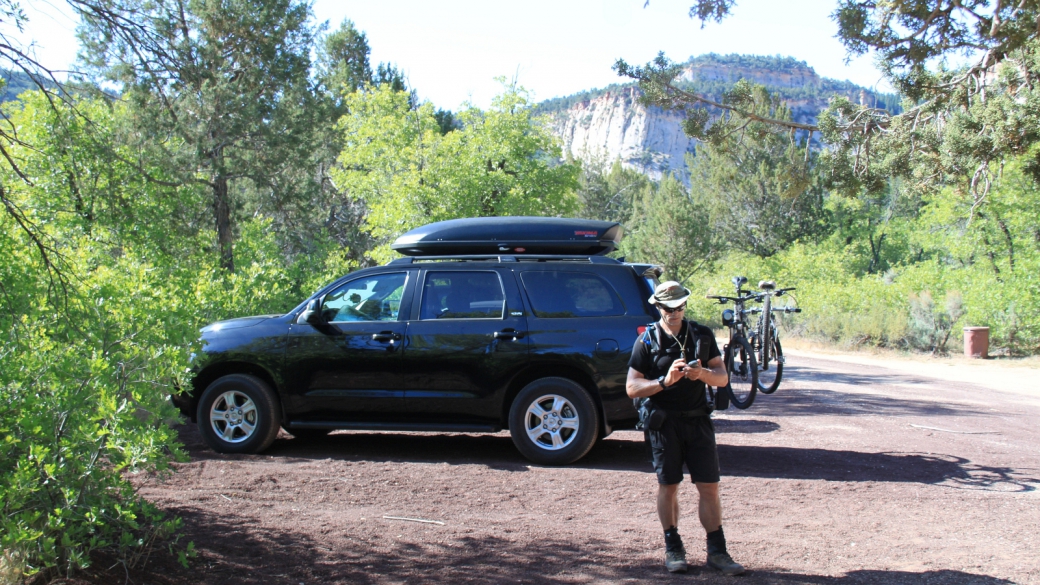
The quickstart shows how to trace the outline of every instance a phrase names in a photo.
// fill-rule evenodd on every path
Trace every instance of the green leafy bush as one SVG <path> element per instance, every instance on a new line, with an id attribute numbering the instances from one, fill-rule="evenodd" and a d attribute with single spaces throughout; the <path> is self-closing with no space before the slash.
<path id="1" fill-rule="evenodd" d="M 192 228 L 193 209 L 205 208 L 206 202 L 192 185 L 173 188 L 146 180 L 129 163 L 115 162 L 105 134 L 117 125 L 120 109 L 84 100 L 78 107 L 94 121 L 90 131 L 78 127 L 84 120 L 72 112 L 57 112 L 42 104 L 39 96 L 26 95 L 21 104 L 6 106 L 27 144 L 6 144 L 27 179 L 0 170 L 5 203 L 20 211 L 21 223 L 10 213 L 0 215 L 0 247 L 6 255 L 0 273 L 0 423 L 0 573 L 14 582 L 23 577 L 67 575 L 89 565 L 99 551 L 129 566 L 144 562 L 157 547 L 173 547 L 182 560 L 192 549 L 178 544 L 179 519 L 169 518 L 134 492 L 133 474 L 164 474 L 183 454 L 171 424 L 180 418 L 168 400 L 169 393 L 187 385 L 187 369 L 200 327 L 209 321 L 259 312 L 284 312 L 300 300 L 299 289 L 318 272 L 301 263 L 328 264 L 322 254 L 287 263 L 265 218 L 256 216 L 240 225 L 240 270 L 232 275 L 219 268 L 212 230 Z"/>
<path id="2" fill-rule="evenodd" d="M 1022 268 L 998 281 L 985 266 L 955 267 L 933 259 L 898 268 L 884 275 L 858 273 L 856 259 L 845 252 L 822 245 L 814 246 L 798 244 L 767 260 L 740 254 L 731 254 L 719 262 L 716 271 L 698 276 L 690 282 L 696 296 L 690 298 L 693 317 L 720 328 L 719 306 L 711 301 L 695 299 L 701 294 L 733 294 L 730 278 L 737 275 L 748 276 L 753 290 L 760 279 L 773 279 L 782 287 L 797 286 L 787 302 L 795 303 L 804 312 L 777 318 L 784 333 L 835 343 L 847 347 L 870 346 L 943 353 L 962 338 L 962 326 L 979 325 L 990 327 L 991 353 L 1035 353 L 1040 345 L 1040 285 Z"/>
<path id="3" fill-rule="evenodd" d="M 937 305 L 928 291 L 923 291 L 919 294 L 911 294 L 909 298 L 910 310 L 910 325 L 908 333 L 908 339 L 914 348 L 935 353 L 946 353 L 948 340 L 955 324 L 964 313 L 963 306 L 963 299 L 960 293 L 956 291 L 947 292 L 944 308 Z"/>
<path id="4" fill-rule="evenodd" d="M 3 316 L 6 335 L 0 342 L 0 354 L 5 365 L 0 375 L 0 550 L 19 551 L 26 576 L 44 570 L 65 575 L 89 564 L 91 552 L 108 549 L 129 565 L 141 559 L 155 543 L 166 542 L 179 525 L 137 496 L 125 475 L 146 471 L 164 472 L 171 457 L 180 456 L 174 432 L 166 422 L 177 418 L 166 398 L 172 382 L 183 378 L 188 349 L 182 342 L 186 327 L 176 328 L 173 313 L 164 311 L 162 300 L 169 295 L 158 272 L 125 256 L 96 255 L 96 247 L 82 237 L 77 248 L 66 257 L 67 267 L 91 259 L 95 265 L 62 293 L 60 307 L 47 302 L 46 279 L 37 279 L 34 286 L 8 291 L 8 301 L 28 308 L 20 314 Z M 28 254 L 20 254 L 22 263 L 7 270 L 25 270 L 22 281 L 32 284 L 31 273 L 42 274 Z"/>

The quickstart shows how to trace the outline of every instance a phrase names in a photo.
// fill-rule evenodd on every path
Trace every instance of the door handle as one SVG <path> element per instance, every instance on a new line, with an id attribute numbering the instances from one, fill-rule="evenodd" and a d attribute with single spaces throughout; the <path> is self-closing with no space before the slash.
<path id="1" fill-rule="evenodd" d="M 519 339 L 523 337 L 525 333 L 521 331 L 518 331 L 510 329 L 507 329 L 502 331 L 497 331 L 493 333 L 493 337 L 496 339 L 510 340 L 515 339 Z"/>
<path id="2" fill-rule="evenodd" d="M 375 341 L 392 342 L 396 341 L 401 339 L 403 337 L 398 333 L 388 331 L 385 331 L 373 334 L 372 333 L 371 339 Z"/>

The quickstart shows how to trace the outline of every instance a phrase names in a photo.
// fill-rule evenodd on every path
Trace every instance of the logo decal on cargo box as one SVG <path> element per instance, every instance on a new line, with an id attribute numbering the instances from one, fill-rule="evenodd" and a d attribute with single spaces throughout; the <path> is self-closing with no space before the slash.
<path id="1" fill-rule="evenodd" d="M 591 237 L 595 237 L 598 235 L 598 231 L 576 231 L 575 230 L 574 235 L 579 236 Z"/>

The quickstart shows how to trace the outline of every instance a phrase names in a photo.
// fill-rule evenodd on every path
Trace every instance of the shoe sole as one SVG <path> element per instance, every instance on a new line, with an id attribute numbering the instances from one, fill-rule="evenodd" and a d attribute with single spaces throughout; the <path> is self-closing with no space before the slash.
<path id="1" fill-rule="evenodd" d="M 666 565 L 667 570 L 671 573 L 685 573 L 687 572 L 689 568 L 687 564 L 686 566 L 674 567 L 667 567 Z"/>

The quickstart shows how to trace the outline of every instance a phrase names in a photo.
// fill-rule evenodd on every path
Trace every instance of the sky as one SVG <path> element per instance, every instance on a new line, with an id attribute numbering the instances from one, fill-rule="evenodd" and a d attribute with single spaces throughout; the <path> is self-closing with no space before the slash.
<path id="1" fill-rule="evenodd" d="M 868 55 L 846 63 L 846 51 L 834 36 L 838 27 L 830 18 L 838 0 L 738 0 L 734 13 L 720 24 L 705 24 L 687 17 L 691 0 L 560 0 L 526 0 L 522 2 L 496 2 L 492 0 L 314 0 L 313 8 L 317 22 L 327 21 L 332 31 L 346 18 L 367 34 L 373 64 L 388 61 L 403 71 L 420 98 L 444 109 L 457 110 L 466 102 L 485 109 L 502 87 L 495 77 L 505 77 L 530 91 L 535 102 L 625 81 L 610 68 L 619 57 L 632 64 L 646 64 L 660 51 L 676 61 L 711 52 L 790 56 L 805 62 L 823 77 L 846 80 L 882 91 L 891 91 Z M 52 69 L 68 69 L 76 58 L 75 21 L 63 0 L 22 0 L 29 21 L 22 39 L 31 40 L 39 60 Z"/>

